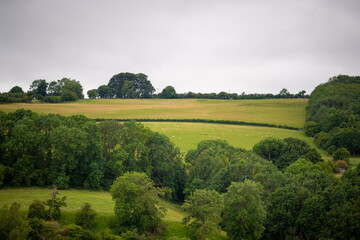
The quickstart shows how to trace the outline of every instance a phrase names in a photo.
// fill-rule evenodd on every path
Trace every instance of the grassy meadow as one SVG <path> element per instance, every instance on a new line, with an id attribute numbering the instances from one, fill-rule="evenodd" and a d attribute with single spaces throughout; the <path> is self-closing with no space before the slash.
<path id="1" fill-rule="evenodd" d="M 200 119 L 229 120 L 260 123 L 264 123 L 289 126 L 302 128 L 305 122 L 305 109 L 308 99 L 277 99 L 255 100 L 233 100 L 199 99 L 86 99 L 73 102 L 55 104 L 39 103 L 17 103 L 0 105 L 0 111 L 8 112 L 12 112 L 20 108 L 29 109 L 35 112 L 43 114 L 53 113 L 68 116 L 70 115 L 81 114 L 91 118 L 120 119 L 134 119 L 138 118 L 159 119 Z"/>
<path id="2" fill-rule="evenodd" d="M 181 151 L 186 152 L 191 149 L 195 149 L 200 141 L 205 140 L 211 140 L 222 139 L 227 141 L 231 145 L 249 150 L 258 142 L 268 137 L 282 138 L 293 137 L 301 139 L 309 143 L 312 147 L 316 147 L 312 138 L 306 136 L 303 131 L 275 128 L 248 126 L 229 125 L 221 124 L 199 123 L 188 123 L 166 122 L 145 122 L 143 124 L 153 130 L 161 133 L 169 137 L 171 141 L 179 147 Z"/>
<path id="3" fill-rule="evenodd" d="M 74 223 L 75 214 L 85 202 L 90 203 L 92 207 L 97 213 L 95 220 L 96 224 L 91 231 L 98 232 L 109 226 L 109 222 L 114 218 L 114 208 L 115 204 L 109 192 L 98 192 L 82 190 L 73 190 L 59 190 L 60 194 L 67 196 L 67 201 L 66 199 L 67 206 L 61 209 L 62 214 L 59 220 L 60 224 L 63 226 Z M 20 203 L 22 212 L 27 212 L 29 206 L 34 199 L 43 200 L 50 198 L 51 189 L 41 188 L 17 188 L 13 189 L 0 189 L 0 208 L 5 205 L 9 206 L 14 202 Z M 170 237 L 175 236 L 180 237 L 186 237 L 186 231 L 184 226 L 181 222 L 185 215 L 178 205 L 160 199 L 160 205 L 167 209 L 166 215 L 164 216 L 163 221 L 167 228 L 166 237 Z"/>

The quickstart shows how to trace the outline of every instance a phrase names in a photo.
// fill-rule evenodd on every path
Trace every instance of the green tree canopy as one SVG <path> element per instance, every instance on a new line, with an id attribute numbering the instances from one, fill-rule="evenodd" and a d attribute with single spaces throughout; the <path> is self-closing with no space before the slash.
<path id="1" fill-rule="evenodd" d="M 12 93 L 24 93 L 21 87 L 17 86 L 15 86 L 11 88 L 9 92 Z"/>
<path id="2" fill-rule="evenodd" d="M 225 230 L 231 239 L 259 239 L 265 229 L 263 225 L 265 220 L 266 214 L 265 205 L 262 199 L 263 188 L 262 185 L 251 180 L 246 180 L 243 182 L 233 182 L 228 189 L 227 193 L 224 196 L 224 211 L 222 217 L 222 221 Z"/>
<path id="3" fill-rule="evenodd" d="M 95 99 L 97 96 L 97 89 L 92 89 L 87 91 L 87 96 L 88 94 L 89 99 Z"/>
<path id="4" fill-rule="evenodd" d="M 160 94 L 160 97 L 163 98 L 176 98 L 177 95 L 176 94 L 175 88 L 172 86 L 168 86 L 164 88 Z"/>
<path id="5" fill-rule="evenodd" d="M 110 89 L 112 94 L 117 98 L 150 98 L 155 90 L 151 83 L 147 78 L 148 76 L 144 74 L 140 73 L 136 74 L 127 72 L 125 73 L 120 73 L 112 77 L 109 81 L 108 85 Z"/>
<path id="6" fill-rule="evenodd" d="M 165 210 L 158 207 L 158 196 L 160 192 L 154 185 L 153 181 L 144 173 L 132 172 L 128 172 L 115 180 L 110 190 L 112 197 L 115 201 L 115 205 L 116 227 L 119 232 L 123 232 L 129 229 L 136 229 L 140 233 L 151 233 L 156 232 L 159 230 L 161 219 Z"/>
<path id="7" fill-rule="evenodd" d="M 219 232 L 220 230 L 221 213 L 224 206 L 223 198 L 220 194 L 213 190 L 212 191 L 204 190 L 196 190 L 188 199 L 187 198 L 182 206 L 183 210 L 189 215 L 183 220 L 186 224 L 194 220 L 192 223 L 192 227 L 196 229 L 197 234 L 201 240 L 205 240 L 207 237 Z"/>

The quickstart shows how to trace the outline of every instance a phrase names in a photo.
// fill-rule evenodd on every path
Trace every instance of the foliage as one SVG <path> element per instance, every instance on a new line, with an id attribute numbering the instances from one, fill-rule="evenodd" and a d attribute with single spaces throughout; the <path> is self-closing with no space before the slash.
<path id="1" fill-rule="evenodd" d="M 108 85 L 112 93 L 112 97 L 114 96 L 117 98 L 149 98 L 155 90 L 151 83 L 147 78 L 148 76 L 141 73 L 135 74 L 127 72 L 125 73 L 120 73 L 112 77 L 109 81 Z"/>
<path id="2" fill-rule="evenodd" d="M 163 215 L 165 210 L 158 207 L 158 203 L 157 196 L 161 193 L 158 189 L 154 187 L 154 183 L 144 173 L 128 172 L 115 180 L 110 190 L 112 197 L 115 202 L 116 229 L 120 232 L 124 232 L 128 229 L 132 230 L 136 229 L 140 234 L 145 233 L 151 233 L 158 232 L 160 229 L 161 218 Z"/>
<path id="3" fill-rule="evenodd" d="M 96 211 L 92 209 L 90 204 L 88 203 L 84 203 L 80 210 L 76 212 L 75 219 L 75 224 L 85 229 L 91 228 L 95 223 L 95 221 Z"/>
<path id="4" fill-rule="evenodd" d="M 282 140 L 270 137 L 263 140 L 258 143 L 253 147 L 253 151 L 259 155 L 272 161 L 278 168 L 283 169 L 300 158 L 304 158 L 314 163 L 322 161 L 321 155 L 317 152 L 317 150 L 310 147 L 309 144 L 302 140 L 295 138 L 286 138 Z"/>
<path id="5" fill-rule="evenodd" d="M 15 86 L 11 88 L 9 92 L 10 93 L 14 94 L 15 93 L 24 93 L 21 87 L 17 86 Z"/>
<path id="6" fill-rule="evenodd" d="M 165 87 L 162 91 L 159 96 L 161 97 L 159 98 L 168 98 L 168 99 L 172 98 L 176 98 L 176 92 L 174 88 L 175 87 L 170 86 L 166 86 L 168 87 Z"/>
<path id="7" fill-rule="evenodd" d="M 66 188 L 70 186 L 74 186 L 96 189 L 101 187 L 103 175 L 102 146 L 100 140 L 99 130 L 97 124 L 89 119 L 82 117 L 62 117 L 58 115 L 39 115 L 35 114 L 30 111 L 18 110 L 16 112 L 7 114 L 0 120 L 6 133 L 0 143 L 1 156 L 0 161 L 6 167 L 8 174 L 5 175 L 4 183 L 8 185 L 17 186 L 21 185 L 34 186 L 39 186 L 55 184 L 60 188 Z"/>
<path id="8" fill-rule="evenodd" d="M 224 202 L 222 196 L 214 190 L 210 191 L 206 190 L 197 190 L 186 199 L 182 207 L 184 211 L 189 215 L 183 220 L 185 224 L 190 224 L 192 228 L 195 228 L 200 240 L 204 240 L 208 237 L 212 235 L 220 230 L 221 213 L 224 206 Z"/>
<path id="9" fill-rule="evenodd" d="M 333 145 L 337 148 L 346 148 L 353 154 L 360 154 L 360 98 L 360 76 L 352 76 L 340 75 L 330 78 L 328 82 L 317 86 L 310 96 L 306 114 L 306 118 L 307 122 L 305 126 L 305 133 L 311 136 L 317 136 L 318 140 L 317 143 L 322 148 L 326 150 L 329 146 Z M 317 134 L 321 132 L 328 133 L 328 134 L 324 140 L 324 133 L 320 138 Z"/>
<path id="10" fill-rule="evenodd" d="M 253 147 L 253 151 L 264 158 L 271 160 L 279 158 L 281 154 L 284 150 L 285 144 L 282 140 L 270 137 L 266 139 L 261 141 Z"/>
<path id="11" fill-rule="evenodd" d="M 43 97 L 47 94 L 46 92 L 48 84 L 47 85 L 46 80 L 42 79 L 38 79 L 40 80 L 34 80 L 30 86 L 30 91 L 31 91 L 33 96 L 37 99 L 41 99 Z"/>
<path id="12" fill-rule="evenodd" d="M 14 202 L 9 209 L 6 205 L 1 209 L 0 210 L 0 239 L 5 239 L 3 240 L 10 239 L 25 239 L 25 238 L 30 231 L 30 228 L 27 221 L 24 219 L 20 212 L 20 205 Z"/>
<path id="13" fill-rule="evenodd" d="M 243 182 L 233 182 L 228 189 L 227 193 L 224 196 L 224 211 L 222 217 L 222 222 L 225 230 L 231 239 L 259 239 L 265 229 L 263 225 L 265 220 L 266 214 L 265 206 L 262 197 L 263 188 L 262 185 L 251 180 L 246 180 Z"/>
<path id="14" fill-rule="evenodd" d="M 48 207 L 47 212 L 47 216 L 48 220 L 53 221 L 59 219 L 59 218 L 61 215 L 60 207 L 66 206 L 66 201 L 67 197 L 65 196 L 58 198 L 58 195 L 61 193 L 58 192 L 56 187 L 55 186 L 52 190 L 51 197 L 45 201 L 45 205 Z"/>
<path id="15" fill-rule="evenodd" d="M 90 89 L 92 90 L 88 90 L 87 93 L 89 99 L 95 99 L 97 97 L 98 93 L 97 94 L 97 89 Z"/>
<path id="16" fill-rule="evenodd" d="M 94 240 L 96 239 L 94 235 L 89 231 L 82 228 L 82 227 L 75 224 L 71 224 L 66 226 L 61 230 L 61 234 L 66 237 L 70 240 Z"/>
<path id="17" fill-rule="evenodd" d="M 46 219 L 47 217 L 47 213 L 45 207 L 45 203 L 42 201 L 38 200 L 34 200 L 30 206 L 29 205 L 28 218 Z"/>
<path id="18" fill-rule="evenodd" d="M 337 160 L 335 163 L 335 167 L 340 168 L 344 168 L 348 167 L 348 163 L 346 161 L 342 160 Z"/>
<path id="19" fill-rule="evenodd" d="M 347 161 L 345 162 L 349 163 L 350 156 L 350 152 L 345 148 L 341 148 L 337 149 L 333 154 L 333 157 L 335 161 L 340 160 Z"/>
<path id="20" fill-rule="evenodd" d="M 107 85 L 102 85 L 98 87 L 97 91 L 99 98 L 111 98 L 113 94 L 112 93 L 112 92 L 109 86 Z"/>

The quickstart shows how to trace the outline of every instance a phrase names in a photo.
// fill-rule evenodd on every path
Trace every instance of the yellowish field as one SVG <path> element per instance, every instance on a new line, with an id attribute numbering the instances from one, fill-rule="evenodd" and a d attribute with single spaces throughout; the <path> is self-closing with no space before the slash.
<path id="1" fill-rule="evenodd" d="M 161 119 L 201 119 L 228 120 L 285 125 L 302 128 L 305 121 L 305 108 L 307 104 L 307 99 L 278 99 L 256 100 L 221 100 L 199 99 L 100 99 L 90 100 L 88 99 L 75 102 L 56 104 L 35 103 L 27 104 L 21 103 L 0 105 L 0 111 L 8 112 L 12 112 L 20 108 L 29 109 L 35 112 L 45 114 L 51 113 L 69 116 L 70 115 L 81 114 L 91 118 L 122 119 L 134 119 L 138 118 Z"/>

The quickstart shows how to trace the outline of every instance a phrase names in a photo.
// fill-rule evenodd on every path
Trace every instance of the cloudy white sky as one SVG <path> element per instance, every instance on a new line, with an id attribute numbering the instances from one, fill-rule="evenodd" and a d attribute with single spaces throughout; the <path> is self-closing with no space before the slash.
<path id="1" fill-rule="evenodd" d="M 309 93 L 319 84 L 327 81 L 329 77 L 340 74 L 360 75 L 360 1 L 356 0 L 292 0 L 127 0 L 0 0 L 0 92 L 8 91 L 17 84 L 27 91 L 32 81 L 36 79 L 56 80 L 67 77 L 80 81 L 86 91 L 107 83 L 112 76 L 121 72 L 145 73 L 156 89 L 161 90 L 168 85 L 173 85 L 178 92 L 215 92 L 278 93 L 283 87 L 294 93 L 305 90 Z"/>

